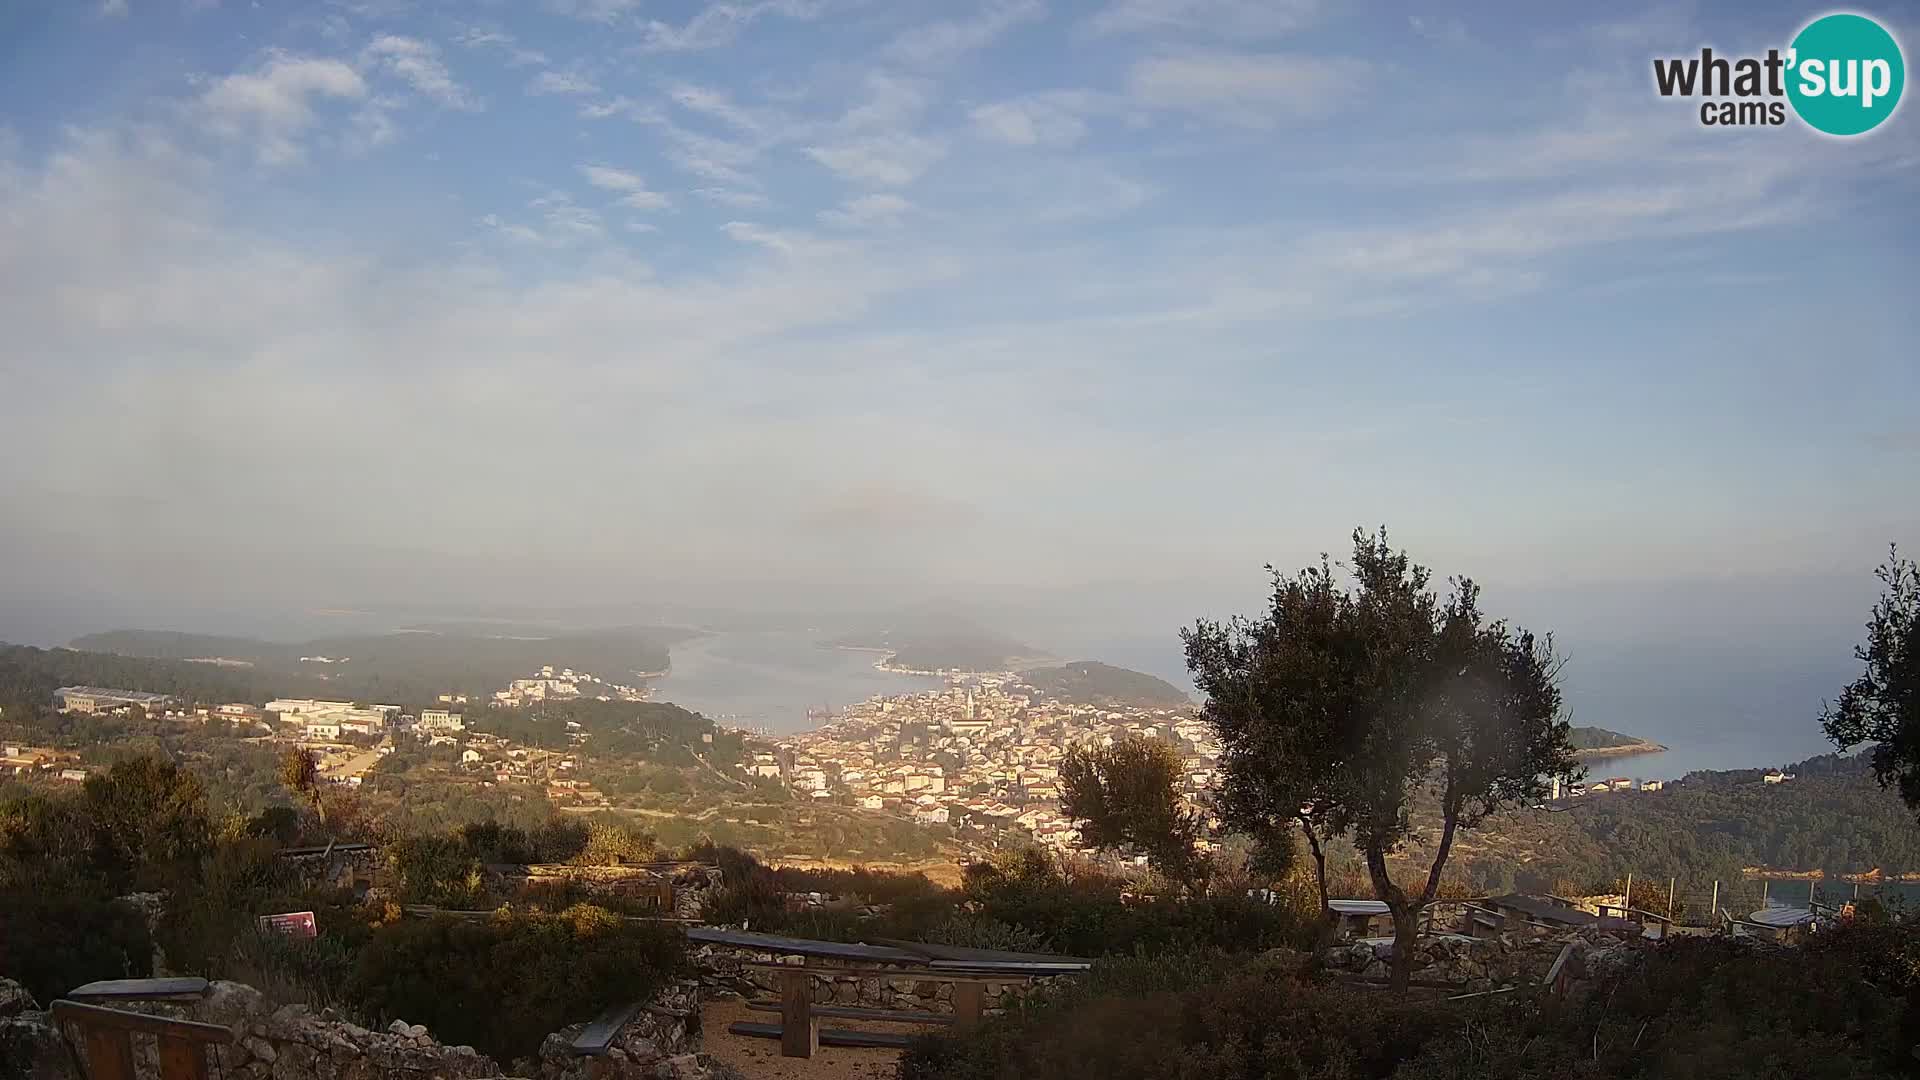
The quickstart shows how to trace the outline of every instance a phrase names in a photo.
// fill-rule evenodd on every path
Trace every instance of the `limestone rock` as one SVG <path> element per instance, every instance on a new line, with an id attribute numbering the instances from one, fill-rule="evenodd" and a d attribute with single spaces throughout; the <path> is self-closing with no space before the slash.
<path id="1" fill-rule="evenodd" d="M 30 993 L 20 984 L 10 979 L 0 978 L 0 1017 L 13 1017 L 25 1012 L 38 1011 L 38 1004 Z"/>

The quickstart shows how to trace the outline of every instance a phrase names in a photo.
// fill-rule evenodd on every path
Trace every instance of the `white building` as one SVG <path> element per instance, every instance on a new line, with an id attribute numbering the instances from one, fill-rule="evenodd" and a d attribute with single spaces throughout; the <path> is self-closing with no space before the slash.
<path id="1" fill-rule="evenodd" d="M 461 714 L 449 710 L 435 709 L 424 709 L 420 712 L 416 726 L 417 730 L 426 733 L 438 733 L 464 731 L 464 721 Z"/>

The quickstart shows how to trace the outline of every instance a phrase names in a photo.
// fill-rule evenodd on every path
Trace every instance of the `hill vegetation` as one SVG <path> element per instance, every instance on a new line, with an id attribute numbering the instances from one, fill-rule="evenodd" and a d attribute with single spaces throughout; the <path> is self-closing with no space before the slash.
<path id="1" fill-rule="evenodd" d="M 905 617 L 894 625 L 861 630 L 828 639 L 825 644 L 835 647 L 889 652 L 886 667 L 912 671 L 952 670 L 990 672 L 1007 671 L 1048 659 L 1043 651 L 965 620 L 948 617 Z"/>
<path id="2" fill-rule="evenodd" d="M 1665 748 L 1637 737 L 1603 728 L 1590 726 L 1575 726 L 1569 730 L 1569 742 L 1577 752 L 1615 751 L 1631 748 L 1654 752 Z"/>
<path id="3" fill-rule="evenodd" d="M 1022 680 L 1048 697 L 1065 702 L 1103 707 L 1131 706 L 1146 708 L 1175 708 L 1193 704 L 1188 695 L 1173 684 L 1152 675 L 1091 660 L 1081 660 L 1054 666 L 1031 669 L 1020 673 Z"/>
<path id="4" fill-rule="evenodd" d="M 433 700 L 439 693 L 487 694 L 546 665 L 584 670 L 609 681 L 631 684 L 669 667 L 669 645 L 692 632 L 644 627 L 627 627 L 527 637 L 431 630 L 329 637 L 294 643 L 160 631 L 119 630 L 82 636 L 71 643 L 75 650 L 163 660 L 236 662 L 283 685 L 289 677 L 316 682 L 332 695 L 371 701 L 413 702 Z M 302 657 L 327 657 L 332 663 L 302 661 Z"/>

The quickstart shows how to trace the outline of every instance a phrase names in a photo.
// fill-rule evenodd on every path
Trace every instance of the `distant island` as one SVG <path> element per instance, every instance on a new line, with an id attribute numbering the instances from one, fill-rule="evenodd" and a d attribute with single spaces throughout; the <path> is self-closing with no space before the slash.
<path id="1" fill-rule="evenodd" d="M 875 666 L 883 670 L 915 674 L 935 674 L 943 672 L 992 672 L 1013 671 L 1054 661 L 1047 653 L 1008 636 L 962 621 L 947 619 L 936 621 L 922 620 L 922 624 L 857 631 L 828 639 L 824 644 L 837 648 L 887 653 Z"/>
<path id="2" fill-rule="evenodd" d="M 433 700 L 440 692 L 488 693 L 545 665 L 574 668 L 620 684 L 657 676 L 670 667 L 668 644 L 694 636 L 692 632 L 653 627 L 628 627 L 552 632 L 542 637 L 522 631 L 510 636 L 462 627 L 455 630 L 407 628 L 388 633 L 341 635 L 293 643 L 168 631 L 118 630 L 76 637 L 68 648 L 87 652 L 172 661 L 193 661 L 219 667 L 251 669 L 264 677 L 281 676 L 289 689 L 324 687 L 320 692 L 368 700 Z"/>
<path id="3" fill-rule="evenodd" d="M 1152 675 L 1091 660 L 1081 660 L 1023 671 L 1019 678 L 1047 697 L 1070 703 L 1109 707 L 1175 708 L 1193 704 L 1190 697 L 1173 684 Z"/>
<path id="4" fill-rule="evenodd" d="M 1576 752 L 1576 756 L 1593 758 L 1623 756 L 1662 752 L 1669 749 L 1663 745 L 1599 727 L 1572 727 L 1570 734 L 1570 741 Z"/>

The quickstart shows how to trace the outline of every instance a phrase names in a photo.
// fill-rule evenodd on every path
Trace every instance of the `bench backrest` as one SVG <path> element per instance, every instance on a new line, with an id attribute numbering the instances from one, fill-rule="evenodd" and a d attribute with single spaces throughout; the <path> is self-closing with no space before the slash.
<path id="1" fill-rule="evenodd" d="M 51 1011 L 56 1026 L 83 1049 L 87 1080 L 136 1080 L 133 1034 L 152 1035 L 158 1042 L 161 1080 L 208 1080 L 207 1046 L 232 1043 L 232 1032 L 224 1026 L 172 1019 L 62 1000 L 54 1002 Z"/>

